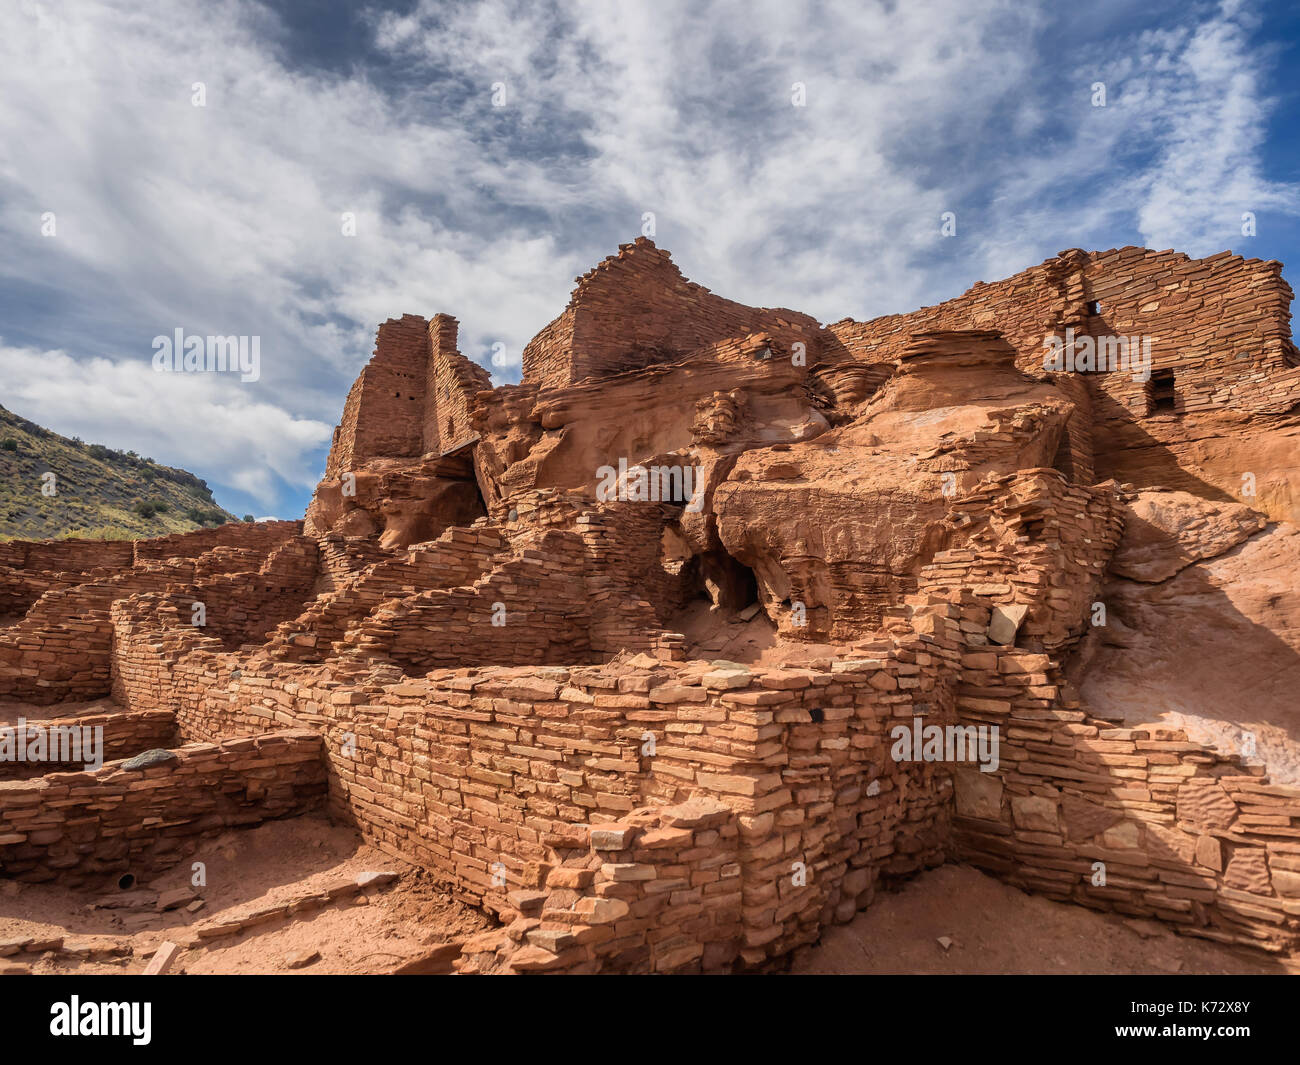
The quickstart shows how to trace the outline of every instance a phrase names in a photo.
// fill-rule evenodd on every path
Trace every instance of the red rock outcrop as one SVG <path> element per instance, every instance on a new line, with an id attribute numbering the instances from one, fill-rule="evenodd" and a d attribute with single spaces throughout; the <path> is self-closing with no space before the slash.
<path id="1" fill-rule="evenodd" d="M 1061 446 L 1075 406 L 1051 384 L 1029 378 L 1014 367 L 1015 350 L 997 335 L 980 331 L 918 335 L 901 354 L 898 372 L 847 423 L 807 442 L 746 452 L 713 501 L 722 542 L 728 553 L 755 571 L 764 608 L 784 634 L 849 639 L 878 626 L 883 611 L 915 589 L 920 569 L 940 550 L 954 545 L 961 535 L 946 521 L 951 501 L 991 475 L 1050 465 Z"/>

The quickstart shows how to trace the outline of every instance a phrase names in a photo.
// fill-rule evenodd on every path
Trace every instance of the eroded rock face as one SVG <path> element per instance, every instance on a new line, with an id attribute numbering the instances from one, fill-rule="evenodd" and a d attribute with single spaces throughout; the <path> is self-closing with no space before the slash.
<path id="1" fill-rule="evenodd" d="M 1172 576 L 1193 562 L 1218 556 L 1265 528 L 1268 519 L 1253 508 L 1237 503 L 1221 503 L 1204 500 L 1185 492 L 1142 492 L 1130 505 L 1125 518 L 1124 533 L 1111 564 L 1111 571 L 1117 576 L 1155 584 Z"/>
<path id="2" fill-rule="evenodd" d="M 1128 502 L 1124 538 L 1114 557 L 1104 593 L 1105 623 L 1092 631 L 1075 668 L 1083 697 L 1094 710 L 1133 724 L 1155 721 L 1176 725 L 1226 751 L 1253 752 L 1266 759 L 1277 780 L 1300 780 L 1300 719 L 1295 696 L 1300 679 L 1300 532 L 1287 522 L 1267 526 L 1259 513 L 1244 505 L 1201 500 L 1181 492 L 1142 492 Z"/>
<path id="3" fill-rule="evenodd" d="M 709 461 L 723 455 L 811 438 L 826 430 L 827 422 L 812 406 L 804 387 L 805 371 L 791 363 L 790 354 L 765 335 L 741 338 L 731 348 L 703 350 L 693 359 L 541 394 L 532 413 L 542 428 L 542 438 L 519 463 L 535 469 L 532 485 L 580 490 L 595 499 L 599 468 L 624 462 L 630 466 Z"/>
<path id="4" fill-rule="evenodd" d="M 965 534 L 952 504 L 990 477 L 1050 466 L 1074 483 L 1092 484 L 1111 474 L 1174 489 L 1137 504 L 1113 573 L 1156 582 L 1259 529 L 1255 512 L 1291 515 L 1294 418 L 1285 412 L 1300 393 L 1296 354 L 1278 323 L 1290 293 L 1270 265 L 1219 256 L 1206 263 L 1132 249 L 1103 253 L 1067 252 L 1039 268 L 913 315 L 822 328 L 798 312 L 743 307 L 685 281 L 666 253 L 640 238 L 581 277 L 567 309 L 528 345 L 523 384 L 491 389 L 481 371 L 457 352 L 455 319 L 407 316 L 384 323 L 374 357 L 351 392 L 327 472 L 308 513 L 307 531 L 369 538 L 384 549 L 401 550 L 486 513 L 512 537 L 541 526 L 570 528 L 582 513 L 634 503 L 669 504 L 654 540 L 664 543 L 659 556 L 628 546 L 635 581 L 662 622 L 694 593 L 721 607 L 754 595 L 781 635 L 797 639 L 844 639 L 864 634 L 916 587 L 919 571 L 939 552 L 962 548 Z M 1100 343 L 1111 333 L 1155 335 L 1150 375 L 1044 373 L 1043 339 L 1067 331 Z M 1234 355 L 1217 376 L 1189 290 L 1206 271 L 1214 278 L 1212 312 L 1222 329 L 1268 337 L 1263 356 Z M 1231 482 L 1251 465 L 1241 449 L 1247 437 L 1264 448 L 1249 507 L 1231 502 Z M 1252 319 L 1222 292 L 1266 292 Z M 1206 516 L 1188 502 L 1213 498 L 1219 509 Z M 1094 314 L 1088 291 L 1105 297 L 1105 314 Z M 347 474 L 356 476 L 355 496 L 342 494 Z"/>
<path id="5" fill-rule="evenodd" d="M 508 568 L 493 576 L 491 559 L 451 564 L 455 543 L 421 547 L 472 523 L 503 540 L 501 566 L 514 565 L 551 529 L 569 530 L 581 570 L 549 616 L 578 615 L 595 602 L 582 655 L 657 646 L 644 633 L 674 633 L 682 608 L 696 598 L 787 640 L 833 643 L 872 636 L 908 595 L 971 589 L 992 603 L 991 622 L 974 637 L 998 648 L 1063 653 L 1084 705 L 1115 720 L 1175 722 L 1231 747 L 1249 730 L 1280 772 L 1300 774 L 1300 754 L 1291 750 L 1300 607 L 1295 601 L 1297 465 L 1299 371 L 1286 320 L 1290 294 L 1274 265 L 1222 255 L 1202 262 L 1133 248 L 1095 254 L 1072 250 L 1010 279 L 908 315 L 822 327 L 798 312 L 742 307 L 686 282 L 663 251 L 639 239 L 581 278 L 568 308 L 529 344 L 522 384 L 496 387 L 457 350 L 454 318 L 404 316 L 381 327 L 374 358 L 350 393 L 328 468 L 307 515 L 306 533 L 329 540 L 320 588 L 339 591 L 322 616 L 283 638 L 320 658 L 370 624 L 369 654 L 377 654 L 393 623 L 347 617 L 385 596 L 416 595 L 441 565 L 447 586 L 518 588 Z M 1069 329 L 1088 335 L 1150 335 L 1155 343 L 1151 381 L 1126 374 L 1046 374 L 1042 340 Z M 1221 352 L 1205 338 L 1227 336 Z M 1248 472 L 1256 494 L 1241 495 Z"/>
<path id="6" fill-rule="evenodd" d="M 864 631 L 879 621 L 881 610 L 915 588 L 920 567 L 954 538 L 946 519 L 952 502 L 990 475 L 1052 464 L 1074 407 L 1059 391 L 1016 370 L 1013 349 L 994 334 L 983 332 L 920 335 L 903 355 L 898 372 L 849 423 L 803 443 L 745 452 L 716 494 L 714 506 L 723 547 L 757 574 L 764 608 L 785 634 L 845 638 Z"/>
<path id="7" fill-rule="evenodd" d="M 1183 491 L 1202 499 L 1246 502 L 1275 521 L 1300 522 L 1300 417 L 1293 413 L 1265 415 L 1230 409 L 1145 419 L 1132 419 L 1100 424 L 1096 428 L 1099 473 L 1141 487 L 1156 486 Z M 1248 498 L 1243 495 L 1249 473 L 1254 494 Z"/>
<path id="8" fill-rule="evenodd" d="M 332 533 L 344 536 L 373 538 L 384 550 L 401 550 L 413 544 L 436 539 L 446 528 L 470 524 L 487 512 L 467 460 L 459 463 L 431 458 L 418 463 L 400 464 L 392 460 L 375 460 L 345 476 L 321 482 L 307 512 L 306 528 L 310 534 L 321 536 Z M 459 472 L 461 476 L 444 475 Z"/>

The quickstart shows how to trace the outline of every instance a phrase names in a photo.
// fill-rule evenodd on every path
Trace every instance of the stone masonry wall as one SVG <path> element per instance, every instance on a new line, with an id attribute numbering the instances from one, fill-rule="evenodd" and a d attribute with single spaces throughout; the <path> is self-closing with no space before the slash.
<path id="1" fill-rule="evenodd" d="M 53 772 L 85 769 L 86 760 L 66 761 L 55 758 L 55 751 L 86 755 L 91 752 L 80 742 L 86 729 L 101 729 L 102 745 L 96 751 L 103 762 L 130 757 L 145 750 L 172 746 L 176 738 L 177 726 L 175 716 L 170 710 L 149 710 L 86 714 L 29 721 L 20 729 L 16 721 L 0 722 L 0 730 L 12 733 L 13 751 L 28 751 L 29 760 L 0 761 L 0 780 L 24 779 Z M 40 732 L 41 761 L 29 757 Z M 77 738 L 74 744 L 71 738 L 75 729 Z"/>
<path id="2" fill-rule="evenodd" d="M 379 327 L 374 354 L 349 391 L 340 425 L 336 428 L 325 477 L 334 478 L 380 456 L 418 456 L 424 451 L 426 378 L 429 351 L 428 324 L 421 316 L 404 315 L 399 319 L 390 319 Z"/>
<path id="3" fill-rule="evenodd" d="M 1068 484 L 1056 470 L 1038 469 L 987 479 L 972 492 L 952 502 L 949 520 L 955 527 L 956 546 L 937 553 L 919 574 L 919 591 L 931 594 L 954 594 L 968 588 L 988 602 L 1005 607 L 1021 607 L 1027 612 L 1017 634 L 1022 646 L 1032 644 L 1034 649 L 1060 650 L 1081 636 L 1089 621 L 1092 603 L 1099 597 L 1103 574 L 1123 528 L 1113 483 L 1089 488 Z"/>
<path id="4" fill-rule="evenodd" d="M 1225 252 L 1198 261 L 1176 252 L 1127 247 L 1089 254 L 1074 248 L 1008 279 L 989 284 L 979 282 L 961 296 L 917 311 L 860 322 L 847 319 L 832 324 L 822 333 L 822 357 L 884 363 L 898 358 L 912 333 L 941 329 L 998 328 L 1018 351 L 1020 367 L 1030 372 L 1042 372 L 1045 335 L 1063 335 L 1067 327 L 1096 336 L 1151 336 L 1153 367 L 1174 370 L 1177 412 L 1228 406 L 1248 410 L 1282 410 L 1300 400 L 1290 328 L 1291 289 L 1281 277 L 1281 263 L 1242 258 Z M 1085 375 L 1091 387 L 1099 388 L 1110 402 L 1141 418 L 1147 414 L 1147 388 L 1126 373 Z"/>
<path id="5" fill-rule="evenodd" d="M 120 569 L 130 566 L 134 560 L 134 543 L 130 541 L 67 539 L 66 540 L 32 541 L 13 540 L 0 542 L 0 566 L 54 572 L 90 570 L 100 568 Z"/>
<path id="6" fill-rule="evenodd" d="M 286 727 L 312 727 L 327 735 L 333 811 L 351 819 L 378 845 L 436 870 L 465 899 L 516 920 L 515 937 L 465 945 L 468 969 L 690 969 L 765 964 L 869 902 L 878 882 L 960 855 L 1027 887 L 1156 917 L 1182 912 L 1186 931 L 1267 946 L 1296 942 L 1298 792 L 1261 783 L 1258 772 L 1181 738 L 1092 722 L 1056 680 L 1048 654 L 988 644 L 991 600 L 955 590 L 945 599 L 919 595 L 886 619 L 890 638 L 816 668 L 785 670 L 636 659 L 589 667 L 498 667 L 433 671 L 419 680 L 236 659 L 182 626 L 158 635 L 159 609 L 142 611 L 134 633 L 119 623 L 118 642 L 134 676 L 126 704 L 173 707 L 185 737 L 250 734 Z M 898 763 L 889 756 L 889 729 L 916 719 L 1000 727 L 1001 763 L 996 773 L 932 762 Z M 1109 861 L 1106 888 L 1076 882 L 1093 860 Z M 1065 827 L 1067 816 L 1097 819 L 1100 827 L 1084 837 Z M 1213 869 L 1214 853 L 1202 835 L 1218 839 L 1222 872 Z M 796 888 L 793 863 L 802 861 L 808 879 Z M 669 810 L 684 803 L 704 804 L 703 814 Z"/>
<path id="7" fill-rule="evenodd" d="M 226 735 L 245 735 L 268 728 L 265 722 L 257 729 L 238 728 L 206 730 L 188 726 L 203 687 L 211 683 L 227 683 L 240 673 L 238 657 L 226 651 L 221 640 L 202 628 L 190 625 L 191 598 L 183 594 L 142 594 L 114 602 L 111 609 L 113 649 L 110 685 L 113 700 L 127 712 L 135 713 L 161 709 L 174 714 L 183 739 L 216 740 Z M 175 668 L 179 660 L 188 654 L 195 669 L 183 670 Z"/>
<path id="8" fill-rule="evenodd" d="M 490 527 L 468 528 L 454 527 L 445 531 L 439 540 L 415 545 L 401 556 L 381 558 L 334 590 L 317 597 L 301 614 L 279 625 L 267 644 L 272 656 L 284 660 L 317 661 L 331 652 L 333 645 L 344 637 L 349 626 L 365 620 L 379 603 L 386 599 L 403 598 L 420 589 L 459 587 L 472 584 L 500 559 L 504 542 L 498 530 Z"/>
<path id="9" fill-rule="evenodd" d="M 458 322 L 449 315 L 438 314 L 429 324 L 430 349 L 431 353 L 427 371 L 429 380 L 424 449 L 428 451 L 449 451 L 468 441 L 473 435 L 472 422 L 476 393 L 492 389 L 489 372 L 459 353 L 457 346 Z"/>
<path id="10" fill-rule="evenodd" d="M 670 615 L 684 604 L 692 590 L 680 575 L 668 572 L 662 564 L 662 538 L 664 526 L 679 516 L 679 509 L 668 503 L 623 503 L 613 502 L 587 509 L 573 524 L 583 540 L 587 555 L 586 599 L 591 616 L 590 639 L 593 651 L 612 654 L 621 650 L 652 651 Z"/>
<path id="11" fill-rule="evenodd" d="M 215 653 L 191 632 L 156 633 L 162 610 L 140 611 L 132 632 L 126 605 L 117 607 L 118 642 L 132 675 L 127 705 L 152 697 L 175 709 L 185 736 L 249 733 L 296 725 L 322 730 L 330 752 L 332 811 L 355 820 L 369 839 L 442 873 L 461 897 L 505 914 L 519 909 L 512 894 L 564 891 L 571 854 L 595 847 L 613 869 L 589 881 L 578 875 L 569 932 L 600 899 L 635 893 L 637 904 L 613 920 L 612 946 L 586 959 L 602 966 L 697 967 L 743 962 L 758 965 L 816 937 L 825 922 L 847 919 L 869 900 L 881 876 L 900 876 L 943 860 L 951 800 L 948 768 L 934 763 L 897 763 L 888 757 L 888 727 L 920 714 L 939 722 L 951 716 L 952 696 L 940 679 L 956 671 L 961 608 L 938 602 L 930 606 L 928 632 L 819 669 L 785 670 L 658 662 L 646 657 L 602 666 L 459 669 L 397 683 L 253 661 L 233 672 L 234 657 Z M 629 819 L 676 828 L 662 808 L 707 799 L 716 805 L 688 840 L 679 833 L 650 842 L 585 834 Z M 664 848 L 652 861 L 636 857 L 641 847 Z M 534 940 L 545 944 L 554 927 L 543 921 Z"/>
<path id="12" fill-rule="evenodd" d="M 1095 908 L 1167 921 L 1190 935 L 1273 950 L 1292 949 L 1300 942 L 1300 788 L 1267 784 L 1263 766 L 1188 740 L 1184 732 L 1159 726 L 1121 728 L 1092 716 L 1063 678 L 1058 657 L 1080 637 L 1120 526 L 1111 486 L 1067 486 L 1051 471 L 1024 471 L 954 503 L 954 512 L 993 527 L 1004 522 L 1003 536 L 973 536 L 965 549 L 938 554 L 921 581 L 930 595 L 947 586 L 977 613 L 963 625 L 967 646 L 961 660 L 955 709 L 962 724 L 1000 729 L 999 767 L 990 774 L 958 769 L 955 774 L 956 845 L 962 857 L 1022 888 Z M 1015 602 L 1029 611 L 1019 630 L 983 628 L 983 619 Z M 1026 520 L 1037 525 L 1027 550 L 1014 535 Z"/>
<path id="13" fill-rule="evenodd" d="M 570 306 L 529 341 L 522 354 L 523 377 L 527 383 L 544 388 L 565 386 L 576 381 L 573 368 L 574 330 L 577 311 L 571 300 Z"/>
<path id="14" fill-rule="evenodd" d="M 1188 935 L 1271 950 L 1294 949 L 1300 939 L 1300 788 L 1265 783 L 1263 767 L 1189 741 L 1183 732 L 1161 727 L 1119 728 L 1090 716 L 1058 681 L 1056 663 L 1047 656 L 1010 648 L 973 649 L 963 657 L 958 713 L 965 722 L 999 724 L 1003 736 L 998 773 L 985 775 L 957 772 L 955 841 L 961 857 L 1026 890 L 1095 908 L 1166 921 Z"/>
<path id="15" fill-rule="evenodd" d="M 5 877 L 30 881 L 57 879 L 73 886 L 129 871 L 140 877 L 172 865 L 194 850 L 198 839 L 231 828 L 302 813 L 320 804 L 326 789 L 319 734 L 309 731 L 289 731 L 257 737 L 191 744 L 173 751 L 171 760 L 147 768 L 127 769 L 122 762 L 111 763 L 92 773 L 54 773 L 34 780 L 0 782 L 0 871 Z"/>
<path id="16" fill-rule="evenodd" d="M 469 586 L 423 590 L 389 602 L 350 628 L 342 642 L 342 653 L 367 661 L 395 663 L 408 673 L 421 673 L 434 668 L 475 664 L 543 664 L 580 661 L 587 656 L 589 615 L 581 576 L 585 566 L 582 540 L 573 534 L 550 530 Z"/>
<path id="17" fill-rule="evenodd" d="M 598 377 L 633 369 L 690 352 L 726 338 L 753 333 L 768 333 L 786 345 L 799 340 L 810 346 L 815 343 L 819 327 L 811 317 L 785 309 L 752 308 L 717 296 L 702 286 L 686 280 L 667 254 L 642 236 L 580 277 L 565 313 L 527 345 L 523 353 L 524 380 L 547 387 L 563 387 L 589 377 Z"/>
<path id="18" fill-rule="evenodd" d="M 281 530 L 263 531 L 264 540 L 278 545 L 258 569 L 258 552 L 248 548 L 217 547 L 195 558 L 180 557 L 162 562 L 145 560 L 116 576 L 51 590 L 30 608 L 23 620 L 0 633 L 0 695 L 44 704 L 66 700 L 95 698 L 109 693 L 112 641 L 111 608 L 114 602 L 136 595 L 182 588 L 188 589 L 188 603 L 203 602 L 208 608 L 215 631 L 236 645 L 259 636 L 288 611 L 298 613 L 314 577 L 316 551 L 314 543 L 301 538 L 287 539 Z M 280 523 L 292 530 L 297 523 Z"/>
<path id="19" fill-rule="evenodd" d="M 232 522 L 210 529 L 202 529 L 187 533 L 134 541 L 133 545 L 135 562 L 181 558 L 196 558 L 217 548 L 228 547 L 251 550 L 265 557 L 287 540 L 302 533 L 303 521 L 287 521 Z"/>
<path id="20" fill-rule="evenodd" d="M 143 567 L 110 579 L 48 591 L 21 622 L 0 634 L 0 696 L 42 704 L 99 697 L 108 693 L 112 643 L 109 610 L 115 600 L 151 591 L 160 591 L 192 574 L 192 567 L 179 562 L 175 568 Z"/>
<path id="21" fill-rule="evenodd" d="M 230 522 L 216 527 L 133 541 L 117 541 L 74 539 L 38 541 L 7 541 L 0 544 L 0 566 L 55 573 L 73 573 L 104 569 L 121 570 L 147 559 L 195 557 L 220 546 L 253 548 L 266 553 L 286 538 L 301 532 L 301 521 L 273 521 L 269 522 Z"/>
<path id="22" fill-rule="evenodd" d="M 233 649 L 245 644 L 260 643 L 283 618 L 297 616 L 310 595 L 317 571 L 318 553 L 315 541 L 305 537 L 297 537 L 278 548 L 257 571 L 217 575 L 195 583 L 193 590 L 195 600 L 205 603 L 207 630 Z"/>
<path id="23" fill-rule="evenodd" d="M 0 615 L 25 613 L 48 589 L 71 586 L 117 575 L 144 561 L 172 558 L 194 558 L 219 547 L 237 548 L 266 554 L 289 537 L 301 532 L 301 522 L 230 523 L 213 528 L 139 541 L 109 541 L 74 539 L 55 541 L 10 541 L 0 544 Z"/>

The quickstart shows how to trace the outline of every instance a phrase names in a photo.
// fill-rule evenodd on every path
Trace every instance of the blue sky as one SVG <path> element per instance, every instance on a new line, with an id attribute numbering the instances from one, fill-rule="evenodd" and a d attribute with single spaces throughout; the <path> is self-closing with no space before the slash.
<path id="1" fill-rule="evenodd" d="M 792 306 L 826 321 L 911 310 L 1018 271 L 1065 248 L 1139 244 L 1203 255 L 1222 250 L 1286 262 L 1294 286 L 1300 259 L 1300 78 L 1300 16 L 1289 3 L 1062 3 L 1050 0 L 911 0 L 902 3 L 637 0 L 551 4 L 209 0 L 16 0 L 0 10 L 0 404 L 63 434 L 129 449 L 199 473 L 235 513 L 299 517 L 319 476 L 348 386 L 370 355 L 378 322 L 405 313 L 449 312 L 461 320 L 461 350 L 489 366 L 498 382 L 518 381 L 522 344 L 564 307 L 574 276 L 640 233 L 644 212 L 655 214 L 656 239 L 691 278 L 747 304 Z M 152 339 L 175 331 L 261 337 L 261 378 L 153 372 Z M 939 235 L 943 211 L 957 214 L 956 237 Z M 1244 211 L 1256 214 L 1256 236 L 1241 235 Z M 1106 107 L 1092 106 L 1094 82 L 1106 84 Z M 805 85 L 806 107 L 792 106 L 793 83 Z M 355 214 L 356 236 L 343 235 L 342 213 Z M 206 106 L 193 106 L 194 82 L 203 82 Z M 505 106 L 493 106 L 495 83 L 506 85 Z M 499 341 L 505 365 L 488 364 Z"/>

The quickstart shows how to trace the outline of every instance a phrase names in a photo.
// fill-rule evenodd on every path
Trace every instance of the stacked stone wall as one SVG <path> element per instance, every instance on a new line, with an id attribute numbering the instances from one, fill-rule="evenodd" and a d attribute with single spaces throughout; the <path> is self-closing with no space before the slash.
<path id="1" fill-rule="evenodd" d="M 129 757 L 149 749 L 170 747 L 175 743 L 177 728 L 175 716 L 170 710 L 120 711 L 74 715 L 38 720 L 0 722 L 0 731 L 6 733 L 4 741 L 12 752 L 13 760 L 0 760 L 0 780 L 24 779 L 49 773 L 85 769 L 92 753 L 105 762 Z M 99 730 L 92 746 L 86 744 L 87 730 Z M 27 754 L 27 759 L 19 759 L 19 751 Z M 33 750 L 40 750 L 39 758 L 32 755 Z"/>
<path id="2" fill-rule="evenodd" d="M 112 604 L 133 596 L 187 589 L 187 618 L 194 603 L 202 603 L 215 633 L 233 646 L 260 639 L 279 619 L 299 613 L 314 581 L 317 554 L 314 541 L 281 535 L 298 528 L 297 523 L 281 523 L 285 528 L 261 531 L 260 542 L 274 545 L 268 558 L 256 569 L 258 554 L 247 548 L 217 547 L 198 557 L 179 556 L 162 562 L 144 558 L 130 569 L 101 580 L 56 588 L 43 595 L 19 622 L 0 633 L 0 696 L 43 704 L 100 697 L 109 693 L 112 667 Z"/>
<path id="3" fill-rule="evenodd" d="M 425 451 L 446 452 L 464 444 L 474 435 L 472 424 L 477 393 L 491 389 L 491 380 L 489 372 L 459 353 L 457 346 L 458 323 L 454 317 L 439 314 L 429 323 L 430 357 L 427 370 L 429 384 L 425 434 Z"/>
<path id="4" fill-rule="evenodd" d="M 234 677 L 222 665 L 231 661 L 184 633 L 162 639 L 145 624 L 165 613 L 117 607 L 118 641 L 132 661 L 133 689 L 169 701 L 186 736 L 252 734 L 293 725 L 317 728 L 328 737 L 333 812 L 354 820 L 376 844 L 438 870 L 463 898 L 504 914 L 517 909 L 512 893 L 562 890 L 570 850 L 592 847 L 586 827 L 647 818 L 665 828 L 661 807 L 708 799 L 716 804 L 704 835 L 612 848 L 607 891 L 585 882 L 576 914 L 633 882 L 642 901 L 633 925 L 616 926 L 616 940 L 632 937 L 610 966 L 634 965 L 648 949 L 657 968 L 699 967 L 736 961 L 760 964 L 816 937 L 825 923 L 847 918 L 869 900 L 881 876 L 900 876 L 943 860 L 950 800 L 947 768 L 934 763 L 897 763 L 888 756 L 888 728 L 922 714 L 935 722 L 951 718 L 952 698 L 940 679 L 957 665 L 960 609 L 943 603 L 930 606 L 930 633 L 822 669 L 786 670 L 659 662 L 646 657 L 599 666 L 458 669 L 394 683 L 248 664 Z M 663 867 L 634 860 L 641 845 L 663 846 Z M 647 921 L 646 912 L 670 906 L 672 921 Z M 685 950 L 685 937 L 705 929 L 699 949 Z M 735 847 L 734 859 L 721 861 L 720 839 Z M 152 655 L 156 677 L 142 679 Z M 682 878 L 677 856 L 692 870 Z"/>
<path id="5" fill-rule="evenodd" d="M 828 362 L 843 359 L 875 363 L 897 360 L 914 332 L 996 327 L 1016 349 L 1022 370 L 1041 373 L 1044 367 L 1044 338 L 1074 327 L 1078 335 L 1150 337 L 1153 368 L 1174 372 L 1175 411 L 1181 413 L 1225 407 L 1262 412 L 1288 410 L 1298 399 L 1295 349 L 1290 337 L 1290 305 L 1293 295 L 1278 262 L 1247 259 L 1225 252 L 1198 261 L 1176 252 L 1129 247 L 1093 253 L 1072 250 L 1000 282 L 978 283 L 961 296 L 917 311 L 859 322 L 846 319 L 826 327 L 821 338 L 821 354 Z M 1124 372 L 1083 375 L 1096 395 L 1099 422 L 1111 417 L 1144 418 L 1149 414 L 1149 386 Z"/>
<path id="6" fill-rule="evenodd" d="M 325 475 L 333 479 L 375 458 L 393 456 L 413 457 L 422 454 L 425 429 L 425 406 L 429 349 L 428 324 L 423 317 L 407 314 L 398 319 L 390 319 L 379 327 L 374 354 L 349 391 L 340 425 L 336 428 Z"/>
<path id="7" fill-rule="evenodd" d="M 525 348 L 523 355 L 524 380 L 547 387 L 562 387 L 592 377 L 604 377 L 681 356 L 727 338 L 756 333 L 768 334 L 788 346 L 796 341 L 815 346 L 819 328 L 814 319 L 794 311 L 750 307 L 716 296 L 704 287 L 686 280 L 665 252 L 641 237 L 579 278 L 568 309 Z"/>
<path id="8" fill-rule="evenodd" d="M 1109 560 L 1123 527 L 1113 483 L 1088 488 L 1069 484 L 1058 471 L 1038 468 L 983 481 L 975 491 L 953 502 L 949 517 L 956 546 L 936 553 L 920 573 L 918 588 L 924 594 L 954 594 L 965 588 L 998 606 L 1026 608 L 1027 614 L 1013 636 L 1036 649 L 1061 650 L 1079 639 L 1089 624 Z"/>
<path id="9" fill-rule="evenodd" d="M 1192 936 L 1272 950 L 1294 949 L 1300 940 L 1300 788 L 1269 784 L 1262 766 L 1188 740 L 1184 731 L 1159 727 L 1119 727 L 1091 716 L 1058 680 L 1057 662 L 1046 655 L 992 646 L 963 656 L 957 710 L 963 722 L 999 725 L 1002 731 L 999 771 L 989 775 L 957 773 L 955 840 L 960 857 L 1026 890 L 1101 910 L 1164 921 Z"/>
<path id="10" fill-rule="evenodd" d="M 110 763 L 93 772 L 51 774 L 34 780 L 0 782 L 0 875 L 30 881 L 57 879 L 71 885 L 100 882 L 110 875 L 127 872 L 141 878 L 175 863 L 194 850 L 200 838 L 238 827 L 302 813 L 321 804 L 326 789 L 319 734 L 309 731 L 288 731 L 272 735 L 186 745 L 172 752 L 173 758 L 148 768 L 128 769 L 123 762 Z"/>

